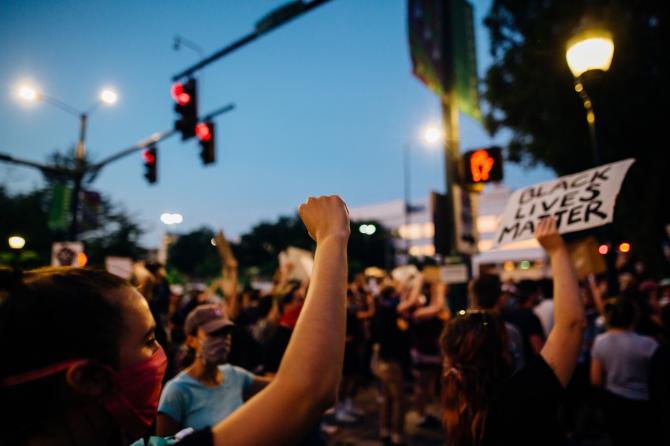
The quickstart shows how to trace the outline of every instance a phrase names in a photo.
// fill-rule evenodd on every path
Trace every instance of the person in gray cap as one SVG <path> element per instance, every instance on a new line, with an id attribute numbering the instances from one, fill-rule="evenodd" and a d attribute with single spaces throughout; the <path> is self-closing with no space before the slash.
<path id="1" fill-rule="evenodd" d="M 243 369 L 226 363 L 231 347 L 231 338 L 234 324 L 229 318 L 224 308 L 216 304 L 199 305 L 189 313 L 184 324 L 186 343 L 195 353 L 195 359 L 193 363 L 166 384 L 159 403 L 157 423 L 157 434 L 161 436 L 173 435 L 184 428 L 201 429 L 212 426 L 224 419 L 242 405 L 244 401 L 262 389 L 269 383 L 270 379 L 255 375 Z"/>

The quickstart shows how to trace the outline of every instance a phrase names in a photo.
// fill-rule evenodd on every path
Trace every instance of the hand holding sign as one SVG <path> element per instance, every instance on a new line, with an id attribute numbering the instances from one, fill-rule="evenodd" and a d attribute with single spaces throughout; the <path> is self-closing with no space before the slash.
<path id="1" fill-rule="evenodd" d="M 501 219 L 494 242 L 495 246 L 507 243 L 531 238 L 539 221 L 544 218 L 551 216 L 555 218 L 557 231 L 562 234 L 596 227 L 612 222 L 615 202 L 624 177 L 635 159 L 627 159 L 608 164 L 515 191 L 510 198 Z"/>
<path id="2" fill-rule="evenodd" d="M 538 224 L 535 233 L 535 237 L 546 252 L 550 255 L 560 249 L 565 247 L 563 240 L 558 232 L 555 218 L 549 217 L 541 220 Z"/>

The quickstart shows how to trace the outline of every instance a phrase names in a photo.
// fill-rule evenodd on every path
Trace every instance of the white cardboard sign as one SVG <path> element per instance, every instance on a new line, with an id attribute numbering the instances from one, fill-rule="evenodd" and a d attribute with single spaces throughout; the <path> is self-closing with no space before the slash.
<path id="1" fill-rule="evenodd" d="M 559 233 L 568 233 L 588 229 L 609 223 L 613 220 L 614 207 L 621 185 L 629 168 L 635 160 L 631 158 L 599 166 L 582 172 L 562 177 L 517 190 L 511 195 L 501 219 L 494 242 L 495 246 L 534 237 L 535 224 L 542 218 L 553 215 L 556 219 Z"/>

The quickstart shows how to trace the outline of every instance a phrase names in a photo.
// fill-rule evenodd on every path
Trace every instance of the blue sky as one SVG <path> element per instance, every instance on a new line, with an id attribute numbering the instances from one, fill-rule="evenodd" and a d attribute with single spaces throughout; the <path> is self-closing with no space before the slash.
<path id="1" fill-rule="evenodd" d="M 148 228 L 144 243 L 156 246 L 163 228 L 158 218 L 162 212 L 181 212 L 185 218 L 178 230 L 185 231 L 204 224 L 223 228 L 229 235 L 239 235 L 258 222 L 293 212 L 308 195 L 338 193 L 353 207 L 401 198 L 403 145 L 411 145 L 412 195 L 416 200 L 444 187 L 443 154 L 421 146 L 418 134 L 425 123 L 440 121 L 439 100 L 412 75 L 406 35 L 406 0 L 334 0 L 206 68 L 199 76 L 201 113 L 234 101 L 237 110 L 217 118 L 217 164 L 203 168 L 196 142 L 183 143 L 176 137 L 159 144 L 159 183 L 147 185 L 139 153 L 108 166 L 95 181 L 94 189 L 110 195 Z M 46 93 L 83 110 L 94 101 L 101 86 L 114 85 L 121 97 L 116 107 L 98 109 L 90 118 L 87 145 L 94 159 L 100 159 L 158 131 L 170 129 L 175 118 L 169 93 L 171 76 L 199 59 L 188 49 L 172 50 L 173 37 L 179 33 L 212 52 L 252 30 L 255 21 L 287 0 L 149 1 L 17 0 L 4 2 L 0 32 L 0 84 L 3 88 L 0 103 L 0 152 L 40 161 L 51 151 L 72 146 L 78 137 L 78 120 L 43 102 L 27 106 L 14 99 L 12 89 L 20 80 L 30 79 Z M 0 181 L 16 192 L 40 186 L 40 175 L 28 169 L 0 164 Z M 494 141 L 471 119 L 461 116 L 461 150 L 507 140 L 504 131 Z M 480 74 L 489 63 L 488 36 L 482 22 L 491 0 L 475 1 L 477 45 Z M 505 183 L 514 188 L 545 180 L 553 175 L 545 169 L 526 170 L 507 165 Z"/>

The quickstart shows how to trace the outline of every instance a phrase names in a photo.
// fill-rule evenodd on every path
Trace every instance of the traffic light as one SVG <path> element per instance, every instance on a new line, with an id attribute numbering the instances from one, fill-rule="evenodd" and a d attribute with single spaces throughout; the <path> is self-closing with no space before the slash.
<path id="1" fill-rule="evenodd" d="M 463 155 L 464 169 L 464 178 L 466 184 L 479 184 L 493 182 L 500 182 L 503 178 L 503 166 L 502 151 L 500 147 L 491 147 L 487 148 L 481 148 L 467 152 Z"/>
<path id="2" fill-rule="evenodd" d="M 196 137 L 198 137 L 201 148 L 200 156 L 204 165 L 207 165 L 215 162 L 216 155 L 215 136 L 215 127 L 213 122 L 203 122 L 197 124 L 195 128 Z"/>
<path id="3" fill-rule="evenodd" d="M 153 145 L 149 145 L 142 153 L 145 170 L 144 176 L 150 184 L 154 184 L 157 180 L 157 148 Z"/>
<path id="4" fill-rule="evenodd" d="M 175 123 L 175 130 L 179 131 L 182 136 L 182 141 L 195 136 L 195 129 L 198 119 L 197 94 L 197 83 L 194 78 L 190 78 L 185 83 L 179 82 L 174 83 L 171 89 L 171 94 L 176 103 L 175 110 L 178 114 L 179 118 Z"/>

